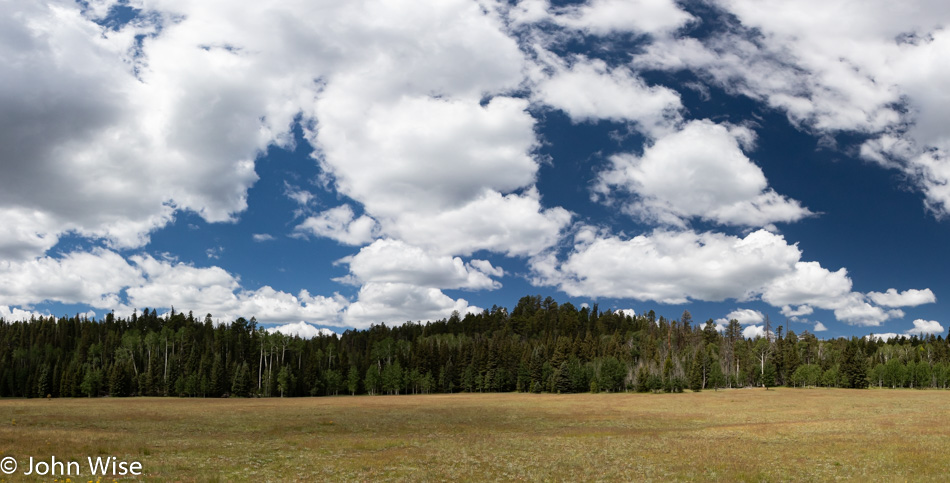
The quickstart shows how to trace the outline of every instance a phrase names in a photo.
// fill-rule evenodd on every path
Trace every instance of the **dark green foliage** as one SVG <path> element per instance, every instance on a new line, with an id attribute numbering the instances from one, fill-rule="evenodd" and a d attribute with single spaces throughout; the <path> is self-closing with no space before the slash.
<path id="1" fill-rule="evenodd" d="M 355 366 L 351 366 L 348 372 L 347 377 L 347 389 L 351 395 L 355 395 L 359 389 L 359 369 Z"/>
<path id="2" fill-rule="evenodd" d="M 616 357 L 608 357 L 601 360 L 598 388 L 601 390 L 611 392 L 617 392 L 623 390 L 624 382 L 626 375 L 626 368 Z"/>
<path id="3" fill-rule="evenodd" d="M 112 397 L 124 397 L 130 395 L 130 378 L 128 372 L 121 363 L 117 363 L 112 366 L 109 381 L 109 392 Z"/>
<path id="4" fill-rule="evenodd" d="M 447 319 L 424 324 L 374 325 L 367 329 L 305 340 L 263 330 L 252 317 L 217 326 L 210 315 L 199 320 L 181 312 L 162 316 L 147 308 L 127 319 L 108 314 L 100 322 L 81 316 L 0 322 L 0 397 L 184 396 L 188 397 L 319 396 L 342 394 L 399 394 L 506 391 L 555 392 L 682 391 L 760 385 L 867 387 L 947 388 L 950 384 L 950 345 L 940 336 L 915 337 L 873 342 L 863 339 L 820 340 L 809 332 L 783 334 L 779 327 L 773 340 L 743 338 L 741 324 L 732 320 L 720 334 L 713 321 L 695 325 L 687 311 L 676 321 L 652 313 L 637 315 L 559 304 L 549 297 L 524 296 L 511 312 L 497 306 L 478 314 L 454 314 Z"/>
<path id="5" fill-rule="evenodd" d="M 250 371 L 247 363 L 243 362 L 236 371 L 232 382 L 230 394 L 236 397 L 246 397 L 249 395 L 252 382 L 250 378 Z"/>
<path id="6" fill-rule="evenodd" d="M 853 388 L 868 388 L 867 369 L 868 365 L 858 339 L 851 339 L 844 348 L 842 355 L 842 361 L 840 367 L 840 378 L 844 387 Z"/>
<path id="7" fill-rule="evenodd" d="M 766 363 L 764 369 L 762 376 L 762 385 L 767 388 L 772 387 L 776 386 L 777 369 L 775 365 L 771 363 Z"/>
<path id="8" fill-rule="evenodd" d="M 693 359 L 690 366 L 689 379 L 689 389 L 696 392 L 701 391 L 704 387 L 702 356 L 701 354 L 700 356 Z"/>

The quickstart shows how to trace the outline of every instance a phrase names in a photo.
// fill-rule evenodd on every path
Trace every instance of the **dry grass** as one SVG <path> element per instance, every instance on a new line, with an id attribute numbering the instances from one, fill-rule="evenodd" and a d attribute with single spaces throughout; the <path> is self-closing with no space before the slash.
<path id="1" fill-rule="evenodd" d="M 945 480 L 950 471 L 950 393 L 938 391 L 797 389 L 748 389 L 671 395 L 609 394 L 552 395 L 500 394 L 223 400 L 149 399 L 0 400 L 0 457 L 85 460 L 86 456 L 109 455 L 143 462 L 146 481 L 488 480 L 728 480 L 732 481 Z"/>

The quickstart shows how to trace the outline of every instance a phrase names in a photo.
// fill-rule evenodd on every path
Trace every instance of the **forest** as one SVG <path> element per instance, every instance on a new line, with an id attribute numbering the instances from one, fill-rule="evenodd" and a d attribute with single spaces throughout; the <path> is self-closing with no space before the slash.
<path id="1" fill-rule="evenodd" d="M 305 339 L 264 330 L 253 317 L 216 325 L 210 313 L 203 318 L 173 310 L 164 316 L 146 308 L 126 319 L 107 314 L 101 321 L 83 317 L 36 317 L 26 321 L 0 321 L 0 397 L 88 397 L 113 396 L 238 397 L 280 397 L 477 392 L 677 392 L 765 386 L 818 387 L 947 388 L 950 383 L 950 348 L 942 336 L 902 337 L 885 341 L 867 338 L 821 340 L 807 331 L 797 334 L 779 324 L 766 337 L 744 338 L 741 324 L 733 319 L 720 333 L 712 320 L 696 324 L 687 310 L 677 319 L 658 318 L 653 311 L 635 315 L 558 303 L 550 297 L 526 296 L 511 311 L 501 307 L 423 324 L 410 322 L 391 327 L 381 324 L 336 335 Z"/>

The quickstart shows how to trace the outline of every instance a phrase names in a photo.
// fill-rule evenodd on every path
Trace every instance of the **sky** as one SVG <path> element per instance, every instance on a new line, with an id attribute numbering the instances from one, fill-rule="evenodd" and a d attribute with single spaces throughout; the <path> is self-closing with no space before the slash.
<path id="1" fill-rule="evenodd" d="M 505 1 L 488 0 L 82 1 L 0 2 L 0 317 L 14 321 L 36 315 L 126 316 L 143 309 L 210 314 L 220 323 L 254 316 L 262 327 L 303 335 L 429 320 L 514 305 L 525 295 L 551 296 L 559 302 L 677 318 L 687 309 L 695 322 L 740 320 L 748 338 L 763 334 L 764 323 L 827 337 L 947 334 L 950 215 L 950 5 L 943 0 L 894 1 L 802 0 L 673 0 Z"/>

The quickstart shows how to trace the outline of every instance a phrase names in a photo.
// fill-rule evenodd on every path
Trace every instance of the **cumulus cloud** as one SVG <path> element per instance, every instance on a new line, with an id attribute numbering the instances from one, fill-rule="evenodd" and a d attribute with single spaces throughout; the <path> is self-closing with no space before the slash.
<path id="1" fill-rule="evenodd" d="M 256 233 L 252 235 L 252 239 L 256 242 L 262 242 L 271 241 L 275 239 L 273 235 L 267 234 L 260 234 Z"/>
<path id="2" fill-rule="evenodd" d="M 723 325 L 728 324 L 731 320 L 735 320 L 744 326 L 757 324 L 761 324 L 765 320 L 765 316 L 759 311 L 751 309 L 738 309 L 731 312 L 724 317 L 716 320 L 716 322 Z"/>
<path id="3" fill-rule="evenodd" d="M 290 323 L 265 329 L 270 333 L 276 333 L 278 332 L 290 336 L 297 336 L 303 339 L 311 339 L 320 336 L 332 336 L 337 334 L 330 329 L 322 328 L 318 328 L 303 321 L 295 323 Z"/>
<path id="4" fill-rule="evenodd" d="M 921 336 L 941 334 L 946 330 L 939 322 L 931 320 L 929 321 L 921 319 L 917 319 L 913 321 L 914 327 L 906 332 L 909 335 L 916 335 Z"/>
<path id="5" fill-rule="evenodd" d="M 597 193 L 644 220 L 684 229 L 692 219 L 754 229 L 809 216 L 808 208 L 771 190 L 761 170 L 746 155 L 755 140 L 751 129 L 705 121 L 682 122 L 683 109 L 677 92 L 644 82 L 636 68 L 695 69 L 704 80 L 784 110 L 797 125 L 823 131 L 854 130 L 873 135 L 861 152 L 868 159 L 901 169 L 921 186 L 933 211 L 944 213 L 950 194 L 945 88 L 950 73 L 943 63 L 950 39 L 937 20 L 918 16 L 905 7 L 879 3 L 892 18 L 874 17 L 873 8 L 845 6 L 853 22 L 801 13 L 813 3 L 722 1 L 743 25 L 701 41 L 670 36 L 694 19 L 671 0 L 599 0 L 555 9 L 544 0 L 525 0 L 512 7 L 461 0 L 290 1 L 267 5 L 164 0 L 138 5 L 144 15 L 115 29 L 97 24 L 116 2 L 0 3 L 0 56 L 8 61 L 0 76 L 0 162 L 0 225 L 9 228 L 0 242 L 0 306 L 12 312 L 45 301 L 88 304 L 99 309 L 177 305 L 227 318 L 254 315 L 268 323 L 365 324 L 393 319 L 422 320 L 478 309 L 442 293 L 443 289 L 492 289 L 505 271 L 484 260 L 462 260 L 481 250 L 529 258 L 537 279 L 573 294 L 671 302 L 760 298 L 794 315 L 827 308 L 849 323 L 872 325 L 904 314 L 895 308 L 926 303 L 930 289 L 854 294 L 846 274 L 801 261 L 800 250 L 780 236 L 760 230 L 742 236 L 661 229 L 630 239 L 582 228 L 563 262 L 555 253 L 574 215 L 561 207 L 545 206 L 536 185 L 539 169 L 537 124 L 529 110 L 532 101 L 564 110 L 575 122 L 600 119 L 633 123 L 651 139 L 641 155 L 619 154 L 597 179 Z M 271 146 L 292 147 L 297 119 L 321 169 L 321 180 L 346 203 L 305 218 L 293 231 L 359 247 L 374 242 L 348 260 L 351 280 L 362 284 L 356 300 L 244 287 L 237 276 L 219 267 L 198 267 L 139 254 L 126 258 L 114 250 L 144 246 L 152 232 L 189 210 L 209 222 L 234 221 L 247 206 L 247 191 L 256 181 L 255 160 Z M 517 25 L 536 23 L 591 35 L 646 34 L 650 40 L 630 65 L 614 65 L 582 56 L 567 61 L 525 60 L 530 49 L 509 33 L 505 11 Z M 110 249 L 45 257 L 64 233 L 103 239 Z M 314 205 L 314 193 L 287 184 L 286 195 L 304 207 Z"/>
<path id="6" fill-rule="evenodd" d="M 790 318 L 791 320 L 796 321 L 801 317 L 809 315 L 813 313 L 814 309 L 810 306 L 806 304 L 802 304 L 794 308 L 789 305 L 785 305 L 781 307 L 781 313 L 785 316 Z"/>
<path id="7" fill-rule="evenodd" d="M 844 0 L 787 2 L 776 0 L 722 0 L 715 3 L 727 13 L 722 17 L 728 27 L 700 41 L 692 38 L 659 38 L 635 58 L 636 66 L 671 70 L 690 69 L 726 90 L 758 100 L 785 112 L 794 124 L 823 133 L 854 131 L 873 137 L 860 148 L 864 158 L 903 171 L 923 192 L 926 206 L 939 216 L 946 216 L 950 202 L 950 156 L 950 139 L 945 130 L 950 105 L 943 88 L 950 79 L 950 69 L 940 60 L 950 54 L 950 39 L 944 5 L 936 0 L 898 4 L 881 0 L 853 4 Z M 847 25 L 841 25 L 841 18 L 849 18 Z"/>
<path id="8" fill-rule="evenodd" d="M 196 267 L 183 263 L 175 263 L 155 259 L 146 255 L 136 255 L 130 258 L 142 272 L 147 281 L 137 286 L 130 286 L 126 291 L 130 305 L 136 307 L 186 307 L 199 313 L 211 313 L 223 320 L 254 316 L 263 323 L 288 323 L 302 320 L 316 322 L 326 325 L 340 325 L 339 315 L 348 303 L 342 296 L 314 296 L 304 289 L 295 295 L 264 286 L 256 290 L 249 290 L 242 288 L 238 279 L 220 267 Z"/>
<path id="9" fill-rule="evenodd" d="M 684 303 L 691 300 L 721 301 L 730 298 L 743 300 L 752 297 L 759 288 L 789 270 L 801 255 L 795 246 L 788 245 L 780 235 L 760 230 L 741 238 L 716 233 L 674 232 L 659 230 L 627 240 L 614 236 L 601 236 L 595 230 L 585 229 L 576 234 L 574 249 L 563 263 L 547 258 L 537 258 L 533 260 L 538 282 L 554 284 L 571 296 L 601 296 L 653 300 L 665 303 Z"/>
<path id="10" fill-rule="evenodd" d="M 522 79 L 523 55 L 497 15 L 482 10 L 475 1 L 444 0 L 435 8 L 425 2 L 290 2 L 254 9 L 240 3 L 212 6 L 180 1 L 152 2 L 140 18 L 115 30 L 94 23 L 109 7 L 82 9 L 75 2 L 3 6 L 3 57 L 9 59 L 0 105 L 12 123 L 0 129 L 0 145 L 4 146 L 4 175 L 0 182 L 0 220 L 19 227 L 14 235 L 0 242 L 0 254 L 24 259 L 41 255 L 66 231 L 105 239 L 119 248 L 146 244 L 149 232 L 168 223 L 179 210 L 191 210 L 210 222 L 231 220 L 246 207 L 247 189 L 257 180 L 253 160 L 270 145 L 291 146 L 290 127 L 298 115 L 306 122 L 306 137 L 317 149 L 315 156 L 339 191 L 364 205 L 371 216 L 416 212 L 432 213 L 438 207 L 461 207 L 492 189 L 504 193 L 533 185 L 536 170 L 534 120 L 525 110 L 528 101 L 497 95 L 487 104 L 481 98 L 517 88 Z M 301 190 L 287 191 L 299 203 L 308 203 L 312 195 Z"/>
<path id="11" fill-rule="evenodd" d="M 855 325 L 876 326 L 892 318 L 904 317 L 904 312 L 895 309 L 887 310 L 869 303 L 863 294 L 852 291 L 852 282 L 844 268 L 833 272 L 823 267 L 817 262 L 797 262 L 793 270 L 774 280 L 766 286 L 762 294 L 762 299 L 771 305 L 783 307 L 782 314 L 793 317 L 810 314 L 814 307 L 833 310 L 837 319 Z M 792 309 L 790 305 L 797 305 L 798 309 Z"/>
<path id="12" fill-rule="evenodd" d="M 0 305 L 0 319 L 7 321 L 5 322 L 22 321 L 26 321 L 36 317 L 50 317 L 49 313 L 38 312 L 30 310 L 25 310 L 18 308 L 4 305 Z"/>
<path id="13" fill-rule="evenodd" d="M 560 25 L 598 35 L 628 32 L 662 34 L 679 28 L 693 20 L 692 16 L 680 9 L 673 0 L 591 0 L 581 5 L 573 5 L 558 9 L 554 21 Z"/>
<path id="14" fill-rule="evenodd" d="M 280 89 L 268 89 L 267 80 L 250 78 L 257 65 L 249 58 L 221 49 L 201 49 L 191 22 L 165 26 L 157 35 L 163 16 L 128 24 L 117 31 L 101 27 L 75 2 L 56 2 L 45 4 L 4 4 L 2 15 L 7 41 L 0 43 L 1 55 L 11 61 L 4 75 L 0 104 L 10 124 L 0 129 L 0 145 L 4 146 L 4 175 L 0 181 L 0 198 L 5 218 L 21 219 L 16 244 L 33 249 L 20 254 L 36 256 L 66 230 L 90 237 L 102 237 L 115 247 L 137 247 L 147 242 L 149 232 L 170 222 L 176 210 L 191 210 L 211 222 L 228 220 L 246 207 L 246 191 L 257 178 L 252 161 L 268 144 L 283 142 L 278 133 L 286 132 L 296 111 L 273 100 L 287 97 Z M 140 54 L 134 54 L 138 35 L 150 36 Z"/>
<path id="15" fill-rule="evenodd" d="M 742 332 L 742 336 L 747 339 L 761 338 L 766 336 L 766 332 L 764 326 L 758 325 L 752 325 L 743 328 Z"/>
<path id="16" fill-rule="evenodd" d="M 372 324 L 385 322 L 397 324 L 408 321 L 427 321 L 441 319 L 449 316 L 454 311 L 464 314 L 482 312 L 481 308 L 470 306 L 465 299 L 453 299 L 438 289 L 417 286 L 403 283 L 373 282 L 361 285 L 357 300 L 347 307 L 343 317 L 344 323 L 360 328 L 365 328 Z"/>
<path id="17" fill-rule="evenodd" d="M 847 275 L 847 270 L 843 268 L 833 272 L 823 267 L 817 262 L 796 262 L 794 268 L 771 282 L 766 288 L 763 294 L 763 300 L 775 306 L 796 305 L 805 305 L 809 304 L 820 307 L 829 308 L 838 300 L 851 293 L 852 281 Z M 802 312 L 809 310 L 799 307 Z"/>
<path id="18" fill-rule="evenodd" d="M 10 207 L 0 207 L 0 225 L 7 228 L 6 236 L 0 238 L 0 259 L 13 260 L 26 260 L 40 256 L 55 245 L 59 238 L 58 220 L 46 212 L 30 209 Z"/>
<path id="19" fill-rule="evenodd" d="M 339 191 L 363 203 L 367 210 L 375 216 L 395 217 L 407 211 L 431 213 L 442 208 L 456 208 L 477 197 L 486 189 L 510 191 L 533 183 L 538 164 L 529 154 L 535 147 L 534 120 L 526 111 L 528 101 L 498 97 L 482 107 L 477 99 L 439 99 L 427 97 L 400 98 L 392 104 L 373 104 L 366 107 L 362 117 L 353 119 L 354 112 L 336 112 L 338 99 L 330 98 L 320 103 L 323 123 L 316 138 L 325 156 L 324 166 L 334 173 Z"/>
<path id="20" fill-rule="evenodd" d="M 386 233 L 416 246 L 424 247 L 434 253 L 468 255 L 479 250 L 488 250 L 514 256 L 533 256 L 555 245 L 572 219 L 572 213 L 560 207 L 544 208 L 541 203 L 540 195 L 536 189 L 531 189 L 523 193 L 503 195 L 496 191 L 488 191 L 465 205 L 454 209 L 446 209 L 434 214 L 414 213 L 402 213 L 397 222 L 383 229 Z"/>
<path id="21" fill-rule="evenodd" d="M 271 145 L 292 147 L 291 125 L 299 119 L 328 185 L 363 208 L 365 214 L 357 218 L 348 204 L 306 218 L 296 231 L 359 246 L 380 235 L 398 236 L 441 257 L 489 249 L 517 256 L 536 253 L 555 244 L 571 216 L 565 209 L 543 207 L 534 185 L 537 173 L 535 121 L 527 111 L 529 101 L 508 95 L 523 83 L 524 55 L 496 11 L 466 0 L 377 2 L 284 2 L 279 5 L 203 4 L 170 0 L 141 5 L 143 16 L 113 30 L 95 23 L 110 11 L 109 3 L 98 2 L 84 10 L 73 2 L 2 6 L 0 55 L 12 62 L 4 71 L 0 105 L 8 121 L 0 132 L 5 173 L 0 180 L 0 223 L 17 228 L 0 242 L 0 256 L 28 264 L 54 246 L 62 232 L 104 238 L 114 247 L 142 247 L 152 230 L 166 225 L 180 211 L 189 209 L 210 222 L 231 221 L 246 208 L 247 189 L 257 180 L 253 161 Z M 1 297 L 12 304 L 44 300 L 112 305 L 123 285 L 132 304 L 194 306 L 224 316 L 255 310 L 286 322 L 329 318 L 344 306 L 337 298 L 243 289 L 235 277 L 220 269 L 179 266 L 138 255 L 131 265 L 117 256 L 131 277 L 145 277 L 144 283 L 120 279 L 70 284 L 68 288 L 5 286 Z M 463 268 L 475 278 L 460 285 L 491 288 L 501 269 L 474 260 Z M 428 316 L 437 307 L 466 308 L 426 288 L 407 290 L 432 302 L 417 316 Z M 394 288 L 366 287 L 351 314 L 364 313 Z M 288 185 L 285 194 L 303 206 L 311 204 L 314 194 Z M 40 257 L 37 267 L 55 270 L 56 259 Z"/>
<path id="22" fill-rule="evenodd" d="M 828 330 L 826 326 L 823 323 L 819 322 L 815 322 L 815 324 L 813 330 L 815 332 L 823 332 Z"/>
<path id="23" fill-rule="evenodd" d="M 537 23 L 549 19 L 551 15 L 549 11 L 550 7 L 548 0 L 522 0 L 508 10 L 508 17 L 512 23 L 519 26 L 526 24 Z"/>
<path id="24" fill-rule="evenodd" d="M 0 275 L 6 282 L 0 288 L 0 307 L 6 306 L 13 314 L 22 314 L 13 306 L 28 307 L 50 301 L 68 304 L 85 304 L 99 309 L 114 310 L 121 315 L 129 315 L 134 307 L 177 307 L 201 313 L 211 313 L 220 320 L 232 320 L 238 317 L 255 317 L 263 323 L 285 323 L 305 320 L 330 325 L 340 325 L 340 314 L 349 302 L 341 296 L 315 296 L 302 289 L 297 295 L 275 290 L 267 285 L 254 291 L 243 288 L 237 278 L 220 267 L 197 267 L 179 262 L 156 259 L 149 255 L 133 255 L 127 260 L 114 251 L 98 249 L 88 253 L 74 252 L 59 258 L 45 257 L 26 262 L 0 261 Z"/>
<path id="25" fill-rule="evenodd" d="M 342 261 L 350 266 L 351 281 L 358 283 L 376 282 L 409 284 L 422 287 L 433 287 L 443 289 L 493 290 L 501 287 L 500 283 L 490 277 L 503 275 L 503 270 L 492 266 L 490 262 L 483 260 L 474 260 L 466 264 L 461 258 L 442 255 L 431 255 L 421 248 L 412 246 L 398 240 L 382 239 L 360 250 L 357 254 Z"/>
<path id="26" fill-rule="evenodd" d="M 659 134 L 680 120 L 679 111 L 682 107 L 678 93 L 664 86 L 648 86 L 641 78 L 625 67 L 609 69 L 604 61 L 579 57 L 570 66 L 556 65 L 554 74 L 540 81 L 534 90 L 534 95 L 542 102 L 566 112 L 574 122 L 596 121 L 601 119 L 636 122 L 644 131 Z"/>
<path id="27" fill-rule="evenodd" d="M 29 307 L 47 300 L 67 304 L 87 304 L 100 308 L 110 308 L 120 304 L 120 293 L 124 288 L 140 284 L 143 280 L 141 272 L 131 265 L 120 255 L 110 250 L 98 249 L 88 253 L 78 252 L 70 253 L 60 258 L 45 257 L 22 262 L 0 261 L 0 279 L 5 280 L 0 286 L 0 305 L 15 305 Z"/>
<path id="28" fill-rule="evenodd" d="M 808 209 L 770 189 L 763 173 L 743 152 L 741 146 L 750 146 L 754 139 L 753 131 L 743 127 L 719 125 L 707 120 L 689 122 L 679 131 L 660 138 L 640 156 L 621 154 L 610 157 L 610 167 L 599 174 L 594 189 L 596 194 L 609 200 L 619 200 L 624 211 L 644 220 L 683 227 L 693 218 L 729 225 L 764 227 L 776 222 L 793 222 L 812 214 Z M 624 200 L 621 194 L 630 194 L 632 199 Z"/>
<path id="29" fill-rule="evenodd" d="M 365 214 L 357 218 L 349 205 L 341 205 L 307 218 L 293 230 L 297 233 L 312 234 L 316 236 L 329 238 L 346 245 L 361 245 L 372 241 L 378 231 L 377 222 Z"/>
<path id="30" fill-rule="evenodd" d="M 869 292 L 867 295 L 873 302 L 879 305 L 889 307 L 895 307 L 916 306 L 936 302 L 935 294 L 929 289 L 918 290 L 916 289 L 911 289 L 898 293 L 896 289 L 892 288 L 883 293 L 877 292 Z"/>
<path id="31" fill-rule="evenodd" d="M 755 231 L 742 238 L 718 233 L 706 232 L 656 230 L 627 240 L 587 227 L 576 232 L 574 246 L 563 262 L 550 251 L 530 259 L 535 283 L 555 286 L 572 296 L 598 296 L 652 300 L 663 303 L 680 304 L 691 300 L 720 301 L 732 298 L 741 301 L 759 299 L 781 309 L 785 316 L 808 315 L 816 308 L 833 310 L 837 319 L 852 325 L 877 326 L 890 319 L 904 317 L 904 311 L 872 305 L 863 294 L 852 291 L 852 282 L 843 268 L 833 272 L 814 262 L 800 262 L 801 253 L 796 245 L 789 245 L 782 236 L 765 230 Z"/>
<path id="32" fill-rule="evenodd" d="M 365 328 L 368 324 L 398 320 L 431 320 L 446 317 L 455 309 L 463 313 L 481 311 L 463 299 L 453 300 L 437 288 L 387 282 L 403 271 L 406 278 L 415 282 L 466 288 L 493 288 L 498 284 L 489 277 L 503 276 L 504 272 L 487 261 L 476 259 L 464 265 L 460 259 L 443 256 L 427 256 L 418 249 L 398 242 L 371 246 L 350 261 L 354 274 L 366 280 L 353 304 L 341 296 L 324 297 L 302 290 L 295 295 L 265 286 L 253 291 L 243 288 L 238 278 L 220 267 L 198 267 L 177 261 L 157 259 L 149 255 L 133 255 L 127 260 L 111 250 L 100 249 L 90 253 L 71 253 L 60 259 L 47 257 L 22 263 L 0 262 L 0 275 L 7 281 L 0 290 L 0 317 L 27 318 L 34 313 L 14 306 L 26 307 L 46 301 L 87 305 L 128 315 L 134 307 L 176 307 L 202 313 L 211 313 L 219 320 L 256 317 L 261 323 L 298 324 L 304 321 L 333 326 L 344 325 Z"/>
<path id="33" fill-rule="evenodd" d="M 914 336 L 923 337 L 933 335 L 940 335 L 946 330 L 938 321 L 919 319 L 913 320 L 913 327 L 902 334 L 890 333 L 872 334 L 867 337 L 886 341 L 903 336 L 909 337 Z"/>

